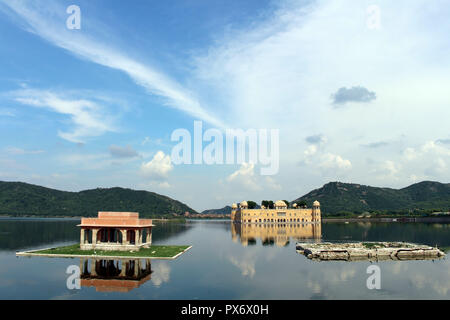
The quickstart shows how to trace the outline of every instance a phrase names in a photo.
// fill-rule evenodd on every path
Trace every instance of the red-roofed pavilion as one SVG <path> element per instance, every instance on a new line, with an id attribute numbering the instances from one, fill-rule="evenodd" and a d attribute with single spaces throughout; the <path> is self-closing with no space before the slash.
<path id="1" fill-rule="evenodd" d="M 80 249 L 85 250 L 97 249 L 100 250 L 122 250 L 120 251 L 136 250 L 142 247 L 150 247 L 152 240 L 152 227 L 154 226 L 151 219 L 139 219 L 139 213 L 131 212 L 99 212 L 97 218 L 82 218 L 81 222 L 78 226 L 81 228 L 80 237 Z"/>

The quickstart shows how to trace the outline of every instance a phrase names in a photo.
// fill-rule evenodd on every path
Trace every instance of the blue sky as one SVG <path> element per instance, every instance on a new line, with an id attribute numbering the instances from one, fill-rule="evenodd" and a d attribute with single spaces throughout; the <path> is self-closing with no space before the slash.
<path id="1" fill-rule="evenodd" d="M 450 9 L 444 1 L 361 1 L 350 5 L 345 1 L 223 1 L 211 0 L 169 1 L 2 1 L 0 8 L 0 180 L 22 181 L 60 189 L 76 191 L 89 188 L 118 186 L 155 191 L 183 201 L 197 210 L 219 207 L 241 200 L 293 199 L 329 181 L 341 181 L 392 187 L 401 187 L 423 180 L 450 181 L 450 133 L 448 129 L 450 94 L 448 19 Z M 178 128 L 193 129 L 193 120 L 202 120 L 205 128 L 280 129 L 280 170 L 275 176 L 259 176 L 258 165 L 172 165 L 170 155 L 174 142 L 170 141 L 171 133 Z M 66 8 L 73 3 L 81 8 L 81 30 L 68 30 Z M 372 4 L 380 11 L 375 28 L 368 22 L 373 17 Z"/>

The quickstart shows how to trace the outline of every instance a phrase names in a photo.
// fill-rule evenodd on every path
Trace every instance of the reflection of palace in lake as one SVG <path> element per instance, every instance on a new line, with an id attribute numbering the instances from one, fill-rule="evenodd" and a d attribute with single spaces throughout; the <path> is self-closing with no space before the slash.
<path id="1" fill-rule="evenodd" d="M 98 292 L 128 292 L 138 287 L 149 280 L 150 280 L 152 271 L 150 259 L 121 259 L 113 260 L 89 259 L 80 258 L 80 270 L 81 286 L 88 287 L 95 287 Z"/>
<path id="2" fill-rule="evenodd" d="M 271 245 L 284 246 L 288 244 L 291 238 L 295 240 L 308 239 L 321 239 L 321 224 L 313 224 L 309 223 L 305 224 L 298 223 L 280 224 L 247 224 L 231 223 L 231 232 L 233 241 L 237 242 L 239 238 L 242 245 L 246 246 L 256 244 L 258 238 L 261 240 L 262 245 Z"/>

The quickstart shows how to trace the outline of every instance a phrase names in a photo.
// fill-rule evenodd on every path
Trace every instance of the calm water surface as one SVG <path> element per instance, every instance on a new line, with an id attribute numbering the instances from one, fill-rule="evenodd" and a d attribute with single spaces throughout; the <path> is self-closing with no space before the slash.
<path id="1" fill-rule="evenodd" d="M 323 241 L 407 241 L 450 248 L 450 223 L 325 223 L 313 230 L 310 226 L 242 229 L 223 221 L 189 221 L 185 223 L 156 223 L 153 234 L 153 244 L 190 244 L 193 248 L 175 260 L 152 260 L 150 264 L 140 263 L 143 269 L 147 268 L 140 281 L 108 282 L 106 289 L 100 285 L 114 278 L 116 262 L 111 262 L 99 282 L 84 283 L 80 290 L 69 290 L 66 285 L 67 277 L 66 270 L 69 265 L 80 265 L 80 259 L 68 259 L 14 256 L 16 251 L 75 243 L 79 241 L 79 230 L 74 226 L 80 221 L 63 219 L 12 219 L 0 218 L 0 299 L 446 299 L 450 298 L 450 264 L 448 259 L 423 261 L 389 261 L 376 263 L 381 269 L 381 290 L 370 290 L 365 286 L 368 275 L 366 271 L 371 262 L 313 262 L 295 251 L 295 241 L 318 241 L 320 234 Z"/>

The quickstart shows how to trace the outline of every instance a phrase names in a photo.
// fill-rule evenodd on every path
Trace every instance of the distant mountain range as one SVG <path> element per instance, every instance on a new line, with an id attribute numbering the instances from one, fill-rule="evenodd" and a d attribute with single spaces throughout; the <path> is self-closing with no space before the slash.
<path id="1" fill-rule="evenodd" d="M 425 181 L 408 186 L 408 187 L 399 189 L 372 187 L 364 185 L 338 182 L 331 182 L 318 189 L 314 190 L 303 196 L 293 201 L 294 202 L 304 200 L 310 207 L 315 199 L 321 203 L 321 210 L 324 216 L 342 213 L 360 213 L 367 212 L 392 213 L 404 213 L 412 211 L 425 212 L 434 210 L 441 211 L 450 211 L 450 184 L 429 181 Z"/>
<path id="2" fill-rule="evenodd" d="M 30 184 L 19 182 L 4 182 L 0 181 L 0 215 L 23 216 L 96 216 L 98 211 L 124 211 L 139 212 L 141 217 L 158 217 L 180 215 L 186 212 L 197 213 L 197 212 L 183 203 L 165 196 L 152 192 L 127 189 L 117 187 L 113 188 L 100 188 L 76 192 L 71 192 L 61 191 Z"/>
<path id="3" fill-rule="evenodd" d="M 411 212 L 422 213 L 434 211 L 441 211 L 446 212 L 450 211 L 450 184 L 445 184 L 437 182 L 425 181 L 401 189 L 383 188 L 356 184 L 337 182 L 331 182 L 318 189 L 314 190 L 303 196 L 291 202 L 292 203 L 304 200 L 310 208 L 314 200 L 318 200 L 321 204 L 321 209 L 323 216 L 344 214 L 357 214 L 367 212 L 372 212 L 384 214 L 399 214 Z M 218 214 L 227 214 L 231 213 L 231 206 L 225 206 L 225 208 L 206 210 L 201 213 Z"/>
<path id="4" fill-rule="evenodd" d="M 231 206 L 225 206 L 225 207 L 218 209 L 211 209 L 205 210 L 200 213 L 205 214 L 231 214 Z"/>
<path id="5" fill-rule="evenodd" d="M 23 216 L 96 216 L 98 211 L 132 211 L 139 212 L 141 217 L 158 217 L 178 215 L 182 215 L 186 212 L 194 215 L 198 213 L 185 204 L 165 196 L 152 192 L 120 188 L 100 188 L 76 192 L 61 191 L 21 182 L 0 182 L 0 215 Z M 291 202 L 304 200 L 310 208 L 314 200 L 320 201 L 323 216 L 369 212 L 388 214 L 395 214 L 411 212 L 424 212 L 441 211 L 446 212 L 450 211 L 450 185 L 437 182 L 425 181 L 400 189 L 382 188 L 356 184 L 337 182 L 331 182 Z M 204 210 L 202 214 L 231 214 L 231 206 L 226 206 L 219 209 Z"/>

